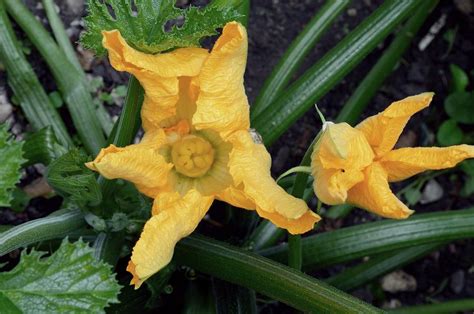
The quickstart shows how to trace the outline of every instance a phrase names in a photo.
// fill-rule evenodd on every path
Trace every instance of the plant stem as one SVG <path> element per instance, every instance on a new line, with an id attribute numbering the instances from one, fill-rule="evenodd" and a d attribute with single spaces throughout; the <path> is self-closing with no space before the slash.
<path id="1" fill-rule="evenodd" d="M 55 38 L 59 46 L 62 50 L 72 65 L 76 68 L 79 73 L 83 74 L 83 70 L 78 60 L 74 49 L 65 30 L 64 26 L 59 16 L 56 11 L 54 1 L 52 0 L 42 0 L 43 6 L 45 10 L 47 17 Z"/>
<path id="2" fill-rule="evenodd" d="M 52 73 L 64 99 L 71 115 L 74 125 L 84 145 L 88 152 L 95 155 L 105 144 L 105 138 L 96 114 L 91 96 L 81 73 L 71 63 L 50 35 L 21 1 L 15 0 L 2 0 L 9 13 L 25 32 L 30 40 L 40 53 L 48 65 Z"/>
<path id="3" fill-rule="evenodd" d="M 381 311 L 318 280 L 308 276 L 300 272 L 257 255 L 208 238 L 189 236 L 178 243 L 175 250 L 175 259 L 178 263 L 189 266 L 199 271 L 235 284 L 244 286 L 275 299 L 283 302 L 303 311 L 320 312 L 344 312 L 377 313 Z"/>
<path id="4" fill-rule="evenodd" d="M 51 126 L 59 142 L 63 145 L 69 147 L 74 145 L 61 118 L 40 83 L 36 75 L 20 49 L 19 43 L 15 37 L 11 24 L 7 16 L 4 5 L 0 1 L 0 58 L 7 71 L 8 77 L 8 82 L 18 100 L 23 111 L 33 129 L 37 131 L 47 126 Z"/>
<path id="5" fill-rule="evenodd" d="M 86 226 L 82 213 L 78 209 L 60 214 L 30 221 L 14 227 L 0 234 L 0 256 L 4 255 L 18 248 L 23 247 L 41 241 L 62 238 L 70 233 L 75 231 L 80 228 Z"/>

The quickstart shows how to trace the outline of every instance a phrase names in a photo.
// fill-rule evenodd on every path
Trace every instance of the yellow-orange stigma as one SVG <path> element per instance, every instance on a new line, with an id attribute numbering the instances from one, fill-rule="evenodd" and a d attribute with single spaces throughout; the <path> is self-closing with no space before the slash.
<path id="1" fill-rule="evenodd" d="M 211 167 L 214 161 L 214 149 L 208 141 L 200 137 L 193 135 L 188 135 L 173 144 L 171 154 L 173 163 L 175 167 L 176 171 L 186 176 L 195 178 L 205 175 Z"/>

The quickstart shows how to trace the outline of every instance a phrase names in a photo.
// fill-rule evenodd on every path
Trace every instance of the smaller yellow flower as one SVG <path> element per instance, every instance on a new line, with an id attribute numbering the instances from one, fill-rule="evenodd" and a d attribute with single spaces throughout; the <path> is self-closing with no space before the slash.
<path id="1" fill-rule="evenodd" d="M 429 105 L 434 93 L 422 93 L 393 103 L 382 112 L 363 121 L 354 128 L 346 123 L 326 123 L 320 138 L 314 149 L 312 156 L 312 173 L 315 179 L 314 187 L 317 197 L 323 202 L 330 205 L 336 205 L 346 203 L 362 208 L 384 217 L 398 219 L 406 218 L 414 212 L 403 204 L 390 190 L 389 183 L 400 181 L 427 170 L 436 170 L 450 168 L 462 161 L 469 158 L 474 158 L 474 146 L 466 145 L 460 145 L 442 148 L 438 147 L 424 147 L 393 149 L 400 135 L 411 116 Z"/>
<path id="2" fill-rule="evenodd" d="M 108 50 L 111 63 L 115 69 L 132 73 L 146 90 L 141 115 L 145 134 L 140 143 L 121 148 L 112 145 L 102 150 L 93 162 L 87 163 L 88 167 L 109 179 L 121 178 L 133 182 L 139 191 L 154 199 L 151 218 L 146 222 L 140 238 L 135 246 L 127 269 L 133 276 L 132 282 L 136 287 L 170 262 L 175 245 L 179 240 L 193 232 L 215 199 L 249 210 L 255 210 L 260 216 L 269 220 L 293 234 L 299 234 L 311 230 L 320 217 L 311 211 L 305 202 L 286 193 L 272 178 L 270 173 L 271 159 L 263 144 L 255 142 L 249 129 L 249 107 L 243 83 L 247 52 L 247 38 L 245 29 L 240 23 L 232 22 L 226 25 L 211 52 L 201 48 L 182 48 L 163 54 L 151 55 L 140 52 L 129 46 L 117 31 L 104 32 L 104 46 Z"/>

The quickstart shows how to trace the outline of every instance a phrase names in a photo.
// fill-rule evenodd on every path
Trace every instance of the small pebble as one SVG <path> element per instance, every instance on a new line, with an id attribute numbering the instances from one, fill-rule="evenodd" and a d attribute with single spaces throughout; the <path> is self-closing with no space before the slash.
<path id="1" fill-rule="evenodd" d="M 385 275 L 381 280 L 381 286 L 383 290 L 392 293 L 408 291 L 415 291 L 417 287 L 417 283 L 416 279 L 412 276 L 401 270 Z"/>
<path id="2" fill-rule="evenodd" d="M 451 275 L 450 282 L 450 287 L 453 292 L 457 294 L 460 294 L 464 288 L 465 282 L 465 272 L 462 270 L 458 270 Z"/>
<path id="3" fill-rule="evenodd" d="M 347 14 L 351 17 L 353 17 L 357 16 L 357 10 L 355 8 L 351 8 L 347 10 Z"/>

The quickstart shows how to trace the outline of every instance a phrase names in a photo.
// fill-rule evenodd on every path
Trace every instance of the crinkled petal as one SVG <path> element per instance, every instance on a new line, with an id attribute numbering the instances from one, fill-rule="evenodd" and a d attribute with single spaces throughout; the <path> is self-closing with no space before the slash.
<path id="1" fill-rule="evenodd" d="M 213 197 L 204 197 L 194 190 L 190 190 L 184 197 L 180 197 L 178 193 L 162 193 L 155 201 L 153 207 L 153 215 L 147 222 L 139 239 L 134 248 L 127 270 L 132 273 L 133 277 L 131 283 L 137 288 L 148 278 L 167 265 L 171 260 L 176 243 L 181 239 L 193 232 L 206 213 L 213 201 Z"/>
<path id="2" fill-rule="evenodd" d="M 146 140 L 142 143 L 128 146 L 123 148 L 113 145 L 101 150 L 95 160 L 86 164 L 89 169 L 96 171 L 108 179 L 115 179 L 120 178 L 134 183 L 140 191 L 150 197 L 155 197 L 159 189 L 166 184 L 169 171 L 173 166 L 166 162 L 163 157 L 159 154 L 159 148 L 165 139 L 163 131 L 154 133 L 150 133 L 146 136 Z"/>
<path id="3" fill-rule="evenodd" d="M 300 217 L 296 219 L 290 219 L 276 212 L 269 212 L 257 207 L 257 212 L 260 217 L 270 220 L 274 224 L 279 227 L 287 230 L 291 234 L 301 234 L 309 231 L 313 229 L 316 223 L 321 220 L 320 216 L 309 210 L 304 214 Z"/>
<path id="4" fill-rule="evenodd" d="M 363 133 L 357 130 L 345 123 L 337 124 L 326 124 L 324 130 L 313 151 L 311 166 L 313 176 L 315 180 L 313 185 L 318 199 L 327 204 L 333 205 L 345 203 L 347 196 L 347 191 L 364 179 L 363 171 L 373 160 L 374 154 Z"/>
<path id="5" fill-rule="evenodd" d="M 224 27 L 223 32 L 217 41 L 209 57 L 205 62 L 199 75 L 200 93 L 197 102 L 197 110 L 193 117 L 193 123 L 197 129 L 213 129 L 224 134 L 227 134 L 236 130 L 249 128 L 249 107 L 243 83 L 243 77 L 245 70 L 247 54 L 247 36 L 245 28 L 240 24 L 236 22 L 231 22 Z"/>
<path id="6" fill-rule="evenodd" d="M 250 210 L 255 210 L 256 206 L 254 202 L 249 198 L 248 198 L 243 189 L 243 183 L 239 187 L 231 186 L 227 188 L 221 192 L 216 195 L 216 199 L 223 201 L 232 205 L 233 206 Z"/>
<path id="7" fill-rule="evenodd" d="M 397 219 L 404 219 L 411 215 L 414 212 L 408 208 L 392 193 L 387 180 L 388 175 L 379 163 L 375 162 L 365 170 L 365 180 L 353 187 L 348 193 L 347 202 L 361 208 L 363 208 L 382 217 Z"/>
<path id="8" fill-rule="evenodd" d="M 112 65 L 116 70 L 128 72 L 132 74 L 138 79 L 145 90 L 145 97 L 142 109 L 142 117 L 144 129 L 148 130 L 153 127 L 160 127 L 163 120 L 171 118 L 176 114 L 176 105 L 179 99 L 180 84 L 179 77 L 193 77 L 198 75 L 204 62 L 209 55 L 207 49 L 197 48 L 185 48 L 177 49 L 167 53 L 153 55 L 140 52 L 130 47 L 122 37 L 119 31 L 115 30 L 113 31 L 103 31 L 103 44 L 109 53 L 109 58 Z"/>
<path id="9" fill-rule="evenodd" d="M 391 151 L 385 155 L 380 161 L 385 170 L 388 174 L 388 181 L 393 182 L 400 181 L 427 170 L 439 170 L 453 167 L 462 161 L 469 158 L 474 158 L 474 146 L 466 145 L 459 145 L 448 147 L 427 147 L 405 148 L 398 149 Z"/>
<path id="10" fill-rule="evenodd" d="M 355 127 L 364 133 L 369 143 L 372 147 L 377 157 L 381 156 L 389 151 L 393 148 L 407 123 L 412 115 L 427 107 L 430 103 L 435 93 L 428 92 L 417 95 L 408 97 L 399 101 L 393 103 L 382 112 L 374 116 L 367 118 Z"/>
<path id="11" fill-rule="evenodd" d="M 286 193 L 273 179 L 270 174 L 270 156 L 263 145 L 254 143 L 250 134 L 248 131 L 240 131 L 233 134 L 229 139 L 233 144 L 233 149 L 229 164 L 234 183 L 238 185 L 243 184 L 243 190 L 248 198 L 252 200 L 256 205 L 257 212 L 263 217 L 269 219 L 278 226 L 284 228 L 291 228 L 291 231 L 305 232 L 312 229 L 313 225 L 321 218 L 315 214 L 310 216 L 306 216 L 310 211 L 305 202 Z M 300 222 L 305 222 L 305 225 L 299 228 L 290 224 L 294 222 L 296 225 Z"/>

